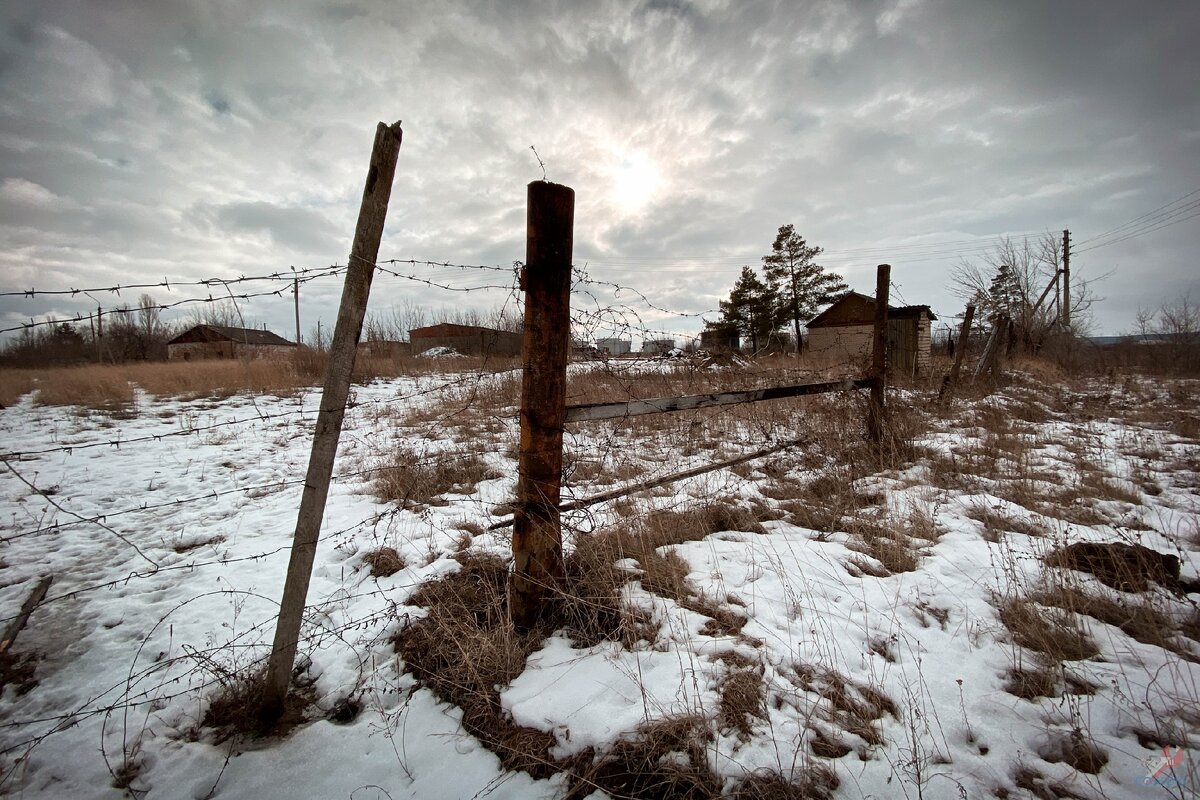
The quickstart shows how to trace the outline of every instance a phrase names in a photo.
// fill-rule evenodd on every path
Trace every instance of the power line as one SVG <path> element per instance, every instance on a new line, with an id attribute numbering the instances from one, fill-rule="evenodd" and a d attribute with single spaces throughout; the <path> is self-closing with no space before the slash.
<path id="1" fill-rule="evenodd" d="M 1200 187 L 1181 197 L 1169 202 L 1096 236 L 1091 237 L 1076 244 L 1085 244 L 1097 241 L 1128 227 L 1162 211 L 1178 204 L 1200 193 Z"/>
<path id="2" fill-rule="evenodd" d="M 1116 244 L 1134 239 L 1180 223 L 1186 222 L 1200 216 L 1200 199 L 1188 206 L 1177 210 L 1171 214 L 1157 219 L 1148 227 L 1141 227 L 1129 231 L 1118 238 L 1112 239 L 1084 248 L 1075 250 L 1076 254 Z M 1192 212 L 1180 218 L 1175 218 L 1186 212 Z"/>

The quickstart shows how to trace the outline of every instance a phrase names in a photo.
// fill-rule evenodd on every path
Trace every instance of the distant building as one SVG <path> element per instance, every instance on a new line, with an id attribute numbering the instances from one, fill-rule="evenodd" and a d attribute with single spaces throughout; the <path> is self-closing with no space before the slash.
<path id="1" fill-rule="evenodd" d="M 358 348 L 359 354 L 378 358 L 390 358 L 405 357 L 412 354 L 410 342 L 387 340 L 367 340 L 359 343 Z"/>
<path id="2" fill-rule="evenodd" d="M 875 298 L 855 292 L 848 292 L 808 324 L 808 353 L 831 356 L 836 359 L 854 361 L 870 358 L 876 305 Z M 887 350 L 890 369 L 898 374 L 918 375 L 928 370 L 931 346 L 930 322 L 937 319 L 927 305 L 888 308 Z"/>
<path id="3" fill-rule="evenodd" d="M 674 339 L 649 339 L 643 341 L 642 352 L 646 354 L 662 355 L 674 349 Z"/>
<path id="4" fill-rule="evenodd" d="M 434 347 L 448 347 L 463 355 L 478 355 L 504 357 L 518 356 L 522 352 L 523 334 L 498 330 L 479 326 L 472 326 L 446 323 L 409 330 L 409 335 L 412 353 L 418 355 Z"/>
<path id="5" fill-rule="evenodd" d="M 596 346 L 602 355 L 618 356 L 630 353 L 632 348 L 632 342 L 628 340 L 616 338 L 597 339 Z"/>
<path id="6" fill-rule="evenodd" d="M 167 342 L 168 361 L 232 358 L 274 358 L 290 356 L 295 352 L 296 343 L 287 340 L 270 331 L 201 324 L 187 330 Z"/>
<path id="7" fill-rule="evenodd" d="M 699 345 L 701 349 L 711 351 L 736 351 L 740 349 L 740 337 L 736 331 L 726 332 L 715 330 L 703 330 L 700 334 Z"/>

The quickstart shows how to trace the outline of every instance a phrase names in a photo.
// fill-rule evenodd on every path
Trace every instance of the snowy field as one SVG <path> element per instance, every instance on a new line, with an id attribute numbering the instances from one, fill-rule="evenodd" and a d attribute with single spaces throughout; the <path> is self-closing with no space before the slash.
<path id="1" fill-rule="evenodd" d="M 624 634 L 584 642 L 567 626 L 539 637 L 507 683 L 477 689 L 498 701 L 501 727 L 538 735 L 540 769 L 515 770 L 501 745 L 471 733 L 434 678 L 407 667 L 397 643 L 430 616 L 416 592 L 510 549 L 505 529 L 490 532 L 515 486 L 513 377 L 449 372 L 356 386 L 343 437 L 309 595 L 297 674 L 308 702 L 304 721 L 279 738 L 258 739 L 205 723 L 213 700 L 238 688 L 265 663 L 285 573 L 318 396 L 161 399 L 142 395 L 120 412 L 40 406 L 33 395 L 0 412 L 0 614 L 6 625 L 42 575 L 55 579 L 13 649 L 0 702 L 0 794 L 26 798 L 508 798 L 706 796 L 703 786 L 732 797 L 1193 797 L 1200 791 L 1200 594 L 1187 592 L 1200 573 L 1200 454 L 1195 383 L 1135 379 L 1040 390 L 1027 377 L 989 398 L 962 400 L 940 412 L 926 392 L 897 392 L 894 405 L 910 430 L 912 450 L 883 465 L 863 461 L 858 400 L 846 397 L 785 402 L 777 408 L 587 424 L 567 432 L 569 495 L 582 496 L 810 434 L 814 444 L 570 515 L 568 544 L 620 528 L 635 537 L 655 519 L 674 525 L 660 548 L 614 560 Z M 1061 559 L 1064 545 L 1083 542 L 1136 544 L 1177 558 L 1181 571 L 1113 581 Z M 658 736 L 648 769 L 672 780 L 639 782 L 592 765 Z M 468 467 L 432 490 L 404 483 L 407 470 L 449 463 Z M 682 529 L 715 507 L 735 508 L 733 529 Z M 370 562 L 382 547 L 395 550 L 397 571 L 373 576 Z"/>

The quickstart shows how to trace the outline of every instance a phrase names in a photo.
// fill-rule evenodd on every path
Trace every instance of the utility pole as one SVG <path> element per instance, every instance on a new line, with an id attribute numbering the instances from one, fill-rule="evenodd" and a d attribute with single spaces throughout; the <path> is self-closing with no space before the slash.
<path id="1" fill-rule="evenodd" d="M 1064 228 L 1063 233 L 1063 284 L 1062 307 L 1062 319 L 1063 325 L 1069 332 L 1071 323 L 1070 266 L 1070 231 Z"/>
<path id="2" fill-rule="evenodd" d="M 872 344 L 872 379 L 868 409 L 867 426 L 870 439 L 878 446 L 883 445 L 886 409 L 885 396 L 887 369 L 887 334 L 890 276 L 890 264 L 880 264 L 877 268 L 877 283 L 875 297 L 875 311 Z"/>
<path id="3" fill-rule="evenodd" d="M 97 349 L 97 361 L 103 364 L 103 338 L 102 307 L 98 305 L 97 309 L 97 335 L 96 339 Z"/>
<path id="4" fill-rule="evenodd" d="M 293 290 L 295 306 L 295 318 L 296 340 L 297 345 L 301 345 L 301 331 L 300 322 L 299 299 L 299 289 L 298 278 L 293 278 Z"/>

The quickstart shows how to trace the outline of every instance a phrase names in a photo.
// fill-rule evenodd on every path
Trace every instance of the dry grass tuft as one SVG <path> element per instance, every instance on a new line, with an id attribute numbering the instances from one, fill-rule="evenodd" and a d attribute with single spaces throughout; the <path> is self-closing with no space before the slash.
<path id="1" fill-rule="evenodd" d="M 317 700 L 312 682 L 293 681 L 285 700 L 283 714 L 266 730 L 259 716 L 265 685 L 265 669 L 248 675 L 222 671 L 218 672 L 218 681 L 221 687 L 211 700 L 201 721 L 202 727 L 214 729 L 217 744 L 234 736 L 281 735 L 307 721 L 306 710 Z"/>
<path id="2" fill-rule="evenodd" d="M 376 498 L 383 502 L 394 502 L 404 507 L 415 507 L 437 504 L 440 496 L 447 493 L 472 494 L 479 482 L 500 477 L 500 473 L 490 467 L 478 455 L 458 453 L 444 453 L 422 456 L 402 446 L 398 446 L 392 451 L 372 464 L 370 468 L 377 471 L 372 486 Z"/>
<path id="3" fill-rule="evenodd" d="M 862 512 L 880 503 L 881 496 L 860 492 L 853 487 L 855 475 L 848 471 L 840 470 L 834 473 L 826 473 L 806 483 L 785 478 L 776 478 L 762 490 L 763 494 L 777 501 L 778 507 L 787 513 L 787 520 L 798 526 L 825 533 L 831 533 L 843 527 L 844 520 L 855 518 Z"/>
<path id="4" fill-rule="evenodd" d="M 984 526 L 983 537 L 991 542 L 998 542 L 1004 533 L 1011 532 L 1039 538 L 1049 535 L 1050 530 L 1042 524 L 993 508 L 983 502 L 970 506 L 966 511 L 966 516 L 979 522 Z"/>
<path id="5" fill-rule="evenodd" d="M 834 759 L 840 758 L 851 752 L 853 748 L 839 737 L 828 733 L 819 728 L 812 728 L 809 741 L 810 751 L 818 757 Z"/>
<path id="6" fill-rule="evenodd" d="M 1066 763 L 1077 771 L 1092 774 L 1098 774 L 1108 761 L 1108 755 L 1087 738 L 1077 729 L 1068 734 L 1053 735 L 1038 751 L 1038 755 L 1049 763 Z"/>
<path id="7" fill-rule="evenodd" d="M 1057 609 L 1047 609 L 1039 606 L 1029 599 L 1012 598 L 1003 602 L 999 608 L 999 615 L 1002 622 L 1009 630 L 1016 644 L 1027 649 L 1043 654 L 1054 662 L 1080 660 L 1090 658 L 1098 654 L 1099 650 L 1093 640 L 1077 626 L 1071 614 Z"/>
<path id="8" fill-rule="evenodd" d="M 1082 795 L 1075 792 L 1063 782 L 1051 782 L 1041 773 L 1027 766 L 1020 765 L 1014 775 L 1014 781 L 1016 786 L 1029 792 L 1031 796 L 1040 800 L 1089 800 L 1091 795 Z"/>
<path id="9" fill-rule="evenodd" d="M 523 770 L 537 777 L 548 777 L 556 772 L 546 751 L 556 743 L 551 734 L 517 726 L 505 716 L 500 706 L 499 687 L 505 686 L 523 671 L 527 656 L 541 643 L 547 631 L 520 634 L 508 623 L 506 593 L 508 564 L 499 557 L 487 555 L 461 556 L 461 570 L 421 586 L 408 603 L 427 608 L 427 614 L 396 635 L 392 641 L 409 671 L 440 699 L 461 709 L 463 728 L 497 754 L 506 769 Z"/>
<path id="10" fill-rule="evenodd" d="M 1148 590 L 1150 580 L 1168 587 L 1176 587 L 1180 576 L 1180 560 L 1176 555 L 1160 553 L 1138 544 L 1078 542 L 1053 550 L 1045 556 L 1044 561 L 1051 566 L 1091 573 L 1104 584 L 1122 591 L 1142 592 Z"/>
<path id="11" fill-rule="evenodd" d="M 226 540 L 224 536 L 217 534 L 217 535 L 193 537 L 182 537 L 175 542 L 172 546 L 172 550 L 180 555 L 204 547 L 218 545 Z"/>
<path id="12" fill-rule="evenodd" d="M 863 553 L 878 562 L 882 569 L 862 558 L 852 557 L 848 564 L 861 573 L 878 577 L 885 577 L 898 573 L 915 571 L 919 565 L 919 559 L 912 540 L 901 525 L 894 525 L 887 521 L 857 521 L 849 526 L 854 536 L 847 544 L 848 548 Z M 928 536 L 935 536 L 931 524 L 921 532 Z"/>
<path id="13" fill-rule="evenodd" d="M 567 613 L 591 618 L 598 614 L 608 621 L 597 629 L 604 630 L 617 618 L 625 641 L 645 636 L 646 620 L 629 617 L 628 611 L 621 611 L 619 596 L 621 586 L 636 578 L 647 591 L 674 600 L 682 606 L 710 618 L 703 632 L 707 635 L 733 635 L 740 631 L 747 621 L 744 612 L 718 603 L 699 594 L 686 579 L 690 566 L 674 552 L 659 553 L 660 548 L 691 541 L 698 541 L 713 533 L 726 530 L 764 531 L 750 512 L 738 506 L 713 504 L 686 511 L 660 511 L 635 519 L 616 529 L 595 534 L 576 537 L 574 553 L 567 559 L 568 589 L 563 599 L 568 609 Z M 639 572 L 633 573 L 616 565 L 627 558 L 637 562 Z M 595 626 L 582 625 L 585 632 Z"/>
<path id="14" fill-rule="evenodd" d="M 26 694 L 37 685 L 36 666 L 42 657 L 39 653 L 25 653 L 18 655 L 6 650 L 0 653 L 0 695 L 5 688 L 11 685 L 18 696 Z"/>
<path id="15" fill-rule="evenodd" d="M 388 577 L 405 568 L 406 564 L 404 560 L 394 548 L 385 546 L 366 552 L 362 557 L 363 562 L 369 566 L 372 577 Z"/>
<path id="16" fill-rule="evenodd" d="M 1006 678 L 1005 691 L 1015 696 L 1031 701 L 1040 697 L 1057 698 L 1064 694 L 1083 695 L 1093 695 L 1098 687 L 1085 680 L 1071 674 L 1060 667 L 1055 670 L 1042 664 L 1029 668 L 1017 667 L 1009 671 Z"/>
<path id="17" fill-rule="evenodd" d="M 580 770 L 574 778 L 572 791 L 568 793 L 567 798 L 585 798 L 598 787 L 613 797 L 640 798 L 717 798 L 722 796 L 723 780 L 712 772 L 708 765 L 707 750 L 714 738 L 707 721 L 702 716 L 686 716 L 657 721 L 640 726 L 634 739 L 619 741 L 608 753 Z"/>
<path id="18" fill-rule="evenodd" d="M 1138 492 L 1117 481 L 1100 471 L 1090 469 L 1081 471 L 1079 477 L 1079 493 L 1104 501 L 1117 501 L 1135 505 L 1141 503 L 1141 497 Z"/>
<path id="19" fill-rule="evenodd" d="M 1058 675 L 1045 668 L 1022 669 L 1015 668 L 1008 673 L 1004 688 L 1006 692 L 1020 698 L 1032 701 L 1040 697 L 1052 698 L 1059 696 L 1060 692 Z"/>
<path id="20" fill-rule="evenodd" d="M 853 682 L 832 670 L 808 664 L 799 664 L 794 667 L 792 681 L 798 688 L 818 695 L 824 702 L 819 711 L 822 717 L 847 732 L 857 736 L 870 745 L 883 744 L 883 737 L 875 722 L 887 714 L 898 718 L 898 710 L 894 701 L 872 686 Z"/>
<path id="21" fill-rule="evenodd" d="M 798 778 L 790 780 L 776 774 L 756 774 L 749 777 L 736 788 L 732 796 L 733 800 L 827 800 L 832 797 L 840 782 L 835 772 L 829 767 L 822 765 L 809 766 Z"/>
<path id="22" fill-rule="evenodd" d="M 1086 592 L 1082 588 L 1067 584 L 1042 591 L 1031 596 L 1030 600 L 1039 604 L 1090 617 L 1119 629 L 1137 641 L 1157 646 L 1175 653 L 1188 660 L 1200 662 L 1199 657 L 1173 642 L 1176 626 L 1170 617 L 1144 602 L 1118 601 Z"/>
<path id="23" fill-rule="evenodd" d="M 750 668 L 730 670 L 722 679 L 719 686 L 718 719 L 722 731 L 736 731 L 739 738 L 744 741 L 748 741 L 752 732 L 755 720 L 766 720 L 766 706 L 763 682 L 760 669 Z"/>

